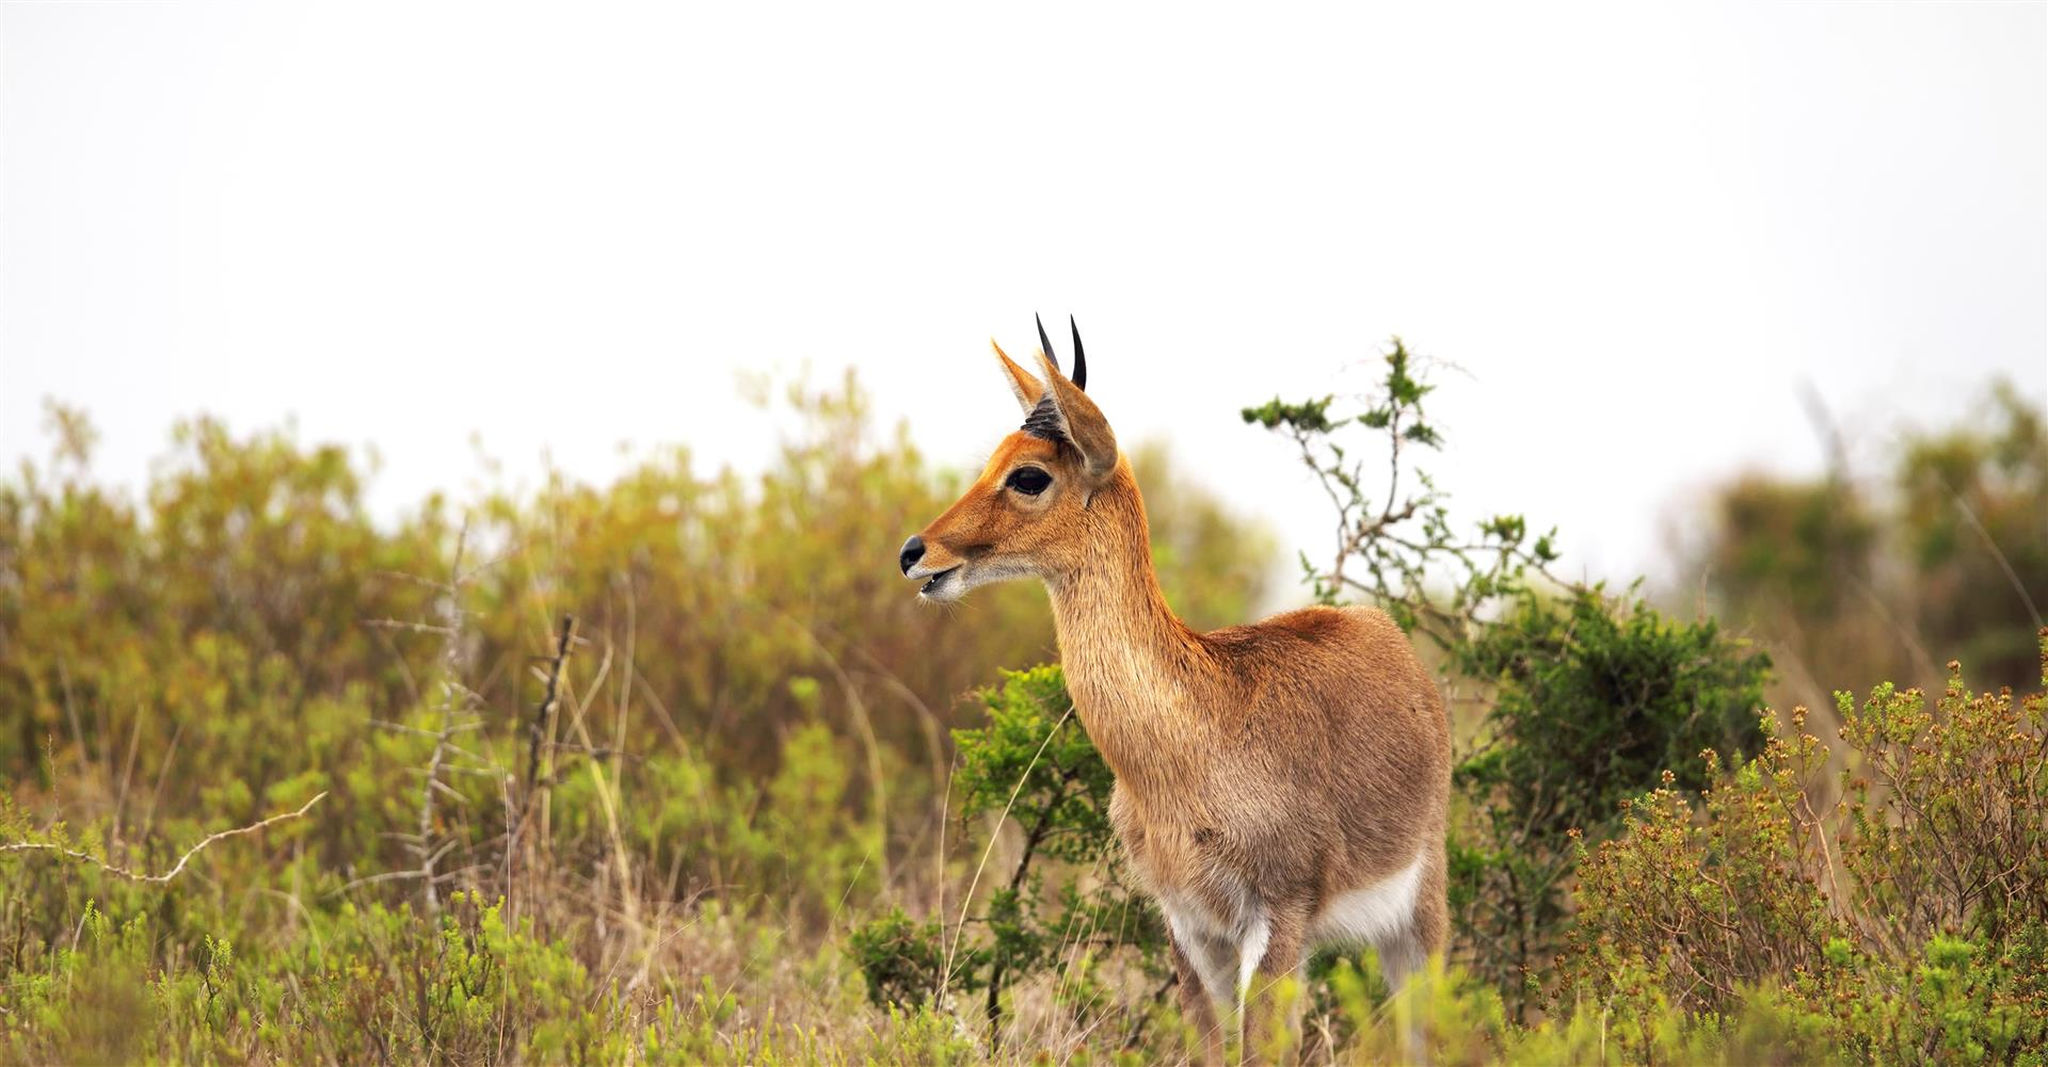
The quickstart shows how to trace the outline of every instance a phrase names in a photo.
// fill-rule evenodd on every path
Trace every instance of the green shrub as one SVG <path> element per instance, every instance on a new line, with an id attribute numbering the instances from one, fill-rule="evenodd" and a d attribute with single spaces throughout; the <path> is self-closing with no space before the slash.
<path id="1" fill-rule="evenodd" d="M 1664 780 L 1680 790 L 1698 790 L 1709 781 L 1695 757 L 1702 749 L 1735 754 L 1757 750 L 1763 737 L 1755 717 L 1768 660 L 1724 636 L 1711 620 L 1690 624 L 1669 619 L 1640 602 L 1614 601 L 1596 588 L 1578 588 L 1559 598 L 1523 594 L 1455 651 L 1453 661 L 1466 677 L 1492 682 L 1494 695 L 1470 752 L 1454 767 L 1453 784 L 1466 801 L 1450 850 L 1452 911 L 1465 944 L 1491 947 L 1469 955 L 1471 966 L 1503 988 L 1518 1012 L 1545 979 L 1571 914 L 1565 894 L 1577 860 L 1574 836 L 1606 837 L 1618 824 L 1623 803 L 1677 767 L 1680 774 Z"/>
<path id="2" fill-rule="evenodd" d="M 1302 557 L 1302 567 L 1319 601 L 1361 596 L 1425 642 L 1443 668 L 1459 747 L 1448 857 L 1455 950 L 1472 969 L 1497 985 L 1518 1018 L 1544 983 L 1569 914 L 1563 894 L 1576 858 L 1567 833 L 1607 834 L 1616 822 L 1616 802 L 1655 785 L 1661 770 L 1681 765 L 1704 745 L 1736 755 L 1753 750 L 1760 739 L 1752 717 L 1770 661 L 1707 621 L 1691 624 L 1669 620 L 1634 596 L 1614 597 L 1599 586 L 1558 580 L 1546 568 L 1558 559 L 1554 531 L 1533 538 L 1522 515 L 1495 515 L 1464 534 L 1452 525 L 1447 494 L 1413 463 L 1418 451 L 1442 448 L 1445 438 L 1424 409 L 1431 392 L 1402 341 L 1394 340 L 1379 389 L 1357 414 L 1336 414 L 1334 396 L 1293 404 L 1277 400 L 1242 411 L 1243 420 L 1286 435 L 1337 506 L 1338 535 L 1334 558 L 1325 566 Z"/>
<path id="3" fill-rule="evenodd" d="M 1847 692 L 1837 696 L 1850 767 L 1839 775 L 1837 803 L 1824 803 L 1829 751 L 1807 732 L 1802 708 L 1783 729 L 1767 716 L 1768 742 L 1756 760 L 1726 768 L 1710 750 L 1703 761 L 1714 783 L 1698 806 L 1670 782 L 1632 805 L 1623 836 L 1581 851 L 1578 915 L 1564 971 L 1562 1005 L 1582 1011 L 1619 994 L 1622 975 L 1645 974 L 1677 1011 L 1733 1014 L 1768 991 L 1773 1024 L 1820 1039 L 1833 1054 L 1864 1062 L 1972 1061 L 2043 1062 L 2048 1056 L 2048 694 L 1970 693 L 1952 662 L 1948 686 L 1931 710 L 1919 692 L 1878 685 L 1860 707 Z M 2042 631 L 2043 684 L 2048 687 L 2048 631 Z"/>

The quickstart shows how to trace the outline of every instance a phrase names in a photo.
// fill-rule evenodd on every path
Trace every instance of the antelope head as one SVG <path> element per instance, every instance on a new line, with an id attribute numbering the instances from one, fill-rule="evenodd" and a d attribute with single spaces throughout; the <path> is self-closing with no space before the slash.
<path id="1" fill-rule="evenodd" d="M 1078 329 L 1069 317 L 1073 335 L 1073 376 L 1062 374 L 1040 321 L 1038 362 L 1041 378 L 1022 368 L 991 341 L 1009 383 L 1027 419 L 998 445 L 979 477 L 957 502 L 904 544 L 898 559 L 903 575 L 922 582 L 919 597 L 937 602 L 955 601 L 975 586 L 1027 576 L 1055 579 L 1076 567 L 1085 548 L 1072 533 L 1085 522 L 1091 501 L 1114 475 L 1119 459 L 1114 435 L 1100 410 L 1084 393 L 1087 369 Z"/>

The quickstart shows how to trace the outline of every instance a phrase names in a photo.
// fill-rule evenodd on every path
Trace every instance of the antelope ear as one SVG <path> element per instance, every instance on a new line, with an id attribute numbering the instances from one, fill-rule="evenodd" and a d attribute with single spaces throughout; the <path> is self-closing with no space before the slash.
<path id="1" fill-rule="evenodd" d="M 992 338 L 990 343 L 1006 374 L 1006 379 L 1024 412 L 1029 415 L 1047 392 L 1046 388 L 1039 380 L 1008 357 Z"/>
<path id="2" fill-rule="evenodd" d="M 1048 354 L 1041 352 L 1039 358 L 1046 383 L 1045 401 L 1049 401 L 1059 420 L 1061 431 L 1082 455 L 1087 476 L 1099 483 L 1115 469 L 1118 453 L 1114 434 L 1100 410 L 1078 385 L 1061 373 Z"/>

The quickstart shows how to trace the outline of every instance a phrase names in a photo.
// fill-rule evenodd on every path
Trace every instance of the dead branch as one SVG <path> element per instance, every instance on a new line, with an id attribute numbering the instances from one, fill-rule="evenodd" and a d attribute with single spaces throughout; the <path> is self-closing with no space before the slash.
<path id="1" fill-rule="evenodd" d="M 461 603 L 463 587 L 462 565 L 467 541 L 468 524 L 466 519 L 457 539 L 449 580 L 442 590 L 441 623 L 436 629 L 443 635 L 440 722 L 422 786 L 415 853 L 419 858 L 424 910 L 429 917 L 439 913 L 435 865 L 458 840 L 452 837 L 441 849 L 433 849 L 431 839 L 436 819 L 435 802 L 437 787 L 459 797 L 439 780 L 456 735 L 465 724 L 456 717 L 468 708 L 468 692 L 456 682 L 462 663 L 461 639 L 465 616 Z"/>
<path id="2" fill-rule="evenodd" d="M 48 851 L 95 865 L 107 873 L 136 882 L 161 885 L 167 884 L 181 874 L 196 855 L 218 841 L 255 832 L 279 822 L 304 816 L 313 806 L 329 794 L 323 790 L 296 810 L 277 814 L 249 825 L 213 833 L 187 850 L 172 869 L 162 874 L 145 874 L 110 864 L 88 853 L 50 843 L 20 842 L 0 846 L 0 852 Z"/>
<path id="3" fill-rule="evenodd" d="M 545 685 L 543 697 L 536 710 L 530 729 L 530 742 L 525 794 L 522 804 L 521 822 L 524 821 L 525 809 L 529 807 L 538 780 L 539 764 L 544 737 L 552 732 L 549 728 L 557 711 L 561 674 L 575 638 L 576 620 L 574 615 L 564 614 L 554 656 L 545 675 Z"/>

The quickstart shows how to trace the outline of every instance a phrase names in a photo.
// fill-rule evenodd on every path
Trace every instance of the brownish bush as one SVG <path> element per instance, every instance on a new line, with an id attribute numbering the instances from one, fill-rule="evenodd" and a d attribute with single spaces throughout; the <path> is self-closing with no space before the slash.
<path id="1" fill-rule="evenodd" d="M 2009 690 L 1972 693 L 1952 661 L 1948 685 L 1931 708 L 1920 691 L 1879 685 L 1859 707 L 1847 692 L 1837 698 L 1850 765 L 1833 806 L 1821 802 L 1828 752 L 1796 709 L 1785 728 L 1765 717 L 1772 736 L 1758 759 L 1730 768 L 1704 754 L 1716 783 L 1697 806 L 1668 785 L 1633 805 L 1624 836 L 1583 852 L 1563 998 L 1566 1008 L 1621 999 L 1638 1004 L 1647 985 L 1680 1011 L 1736 1014 L 1762 987 L 1779 991 L 1782 1018 L 1832 1054 L 1870 1062 L 1947 1059 L 2038 1062 L 2048 1047 L 2048 691 L 2016 701 Z M 2048 688 L 2048 629 L 2038 639 L 2042 685 Z"/>

